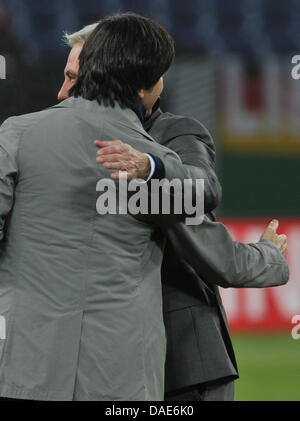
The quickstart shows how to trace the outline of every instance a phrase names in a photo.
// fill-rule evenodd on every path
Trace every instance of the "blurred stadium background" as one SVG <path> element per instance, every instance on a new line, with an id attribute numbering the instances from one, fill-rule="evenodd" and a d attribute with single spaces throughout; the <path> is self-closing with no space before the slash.
<path id="1" fill-rule="evenodd" d="M 277 217 L 282 221 L 281 230 L 289 235 L 288 259 L 291 267 L 291 280 L 288 286 L 266 291 L 227 290 L 222 292 L 229 319 L 242 379 L 237 382 L 237 400 L 300 400 L 300 340 L 292 340 L 292 317 L 300 312 L 300 117 L 300 82 L 292 78 L 292 57 L 300 53 L 300 0 L 294 0 L 153 0 L 149 1 L 141 0 L 0 0 L 0 54 L 7 59 L 7 79 L 0 81 L 0 122 L 9 116 L 36 111 L 56 103 L 56 95 L 63 78 L 63 70 L 68 50 L 62 43 L 62 31 L 75 31 L 107 14 L 126 11 L 133 11 L 155 18 L 169 30 L 177 42 L 177 60 L 167 76 L 163 104 L 164 109 L 175 113 L 193 116 L 206 125 L 213 134 L 218 150 L 218 174 L 223 186 L 223 200 L 218 217 L 227 224 L 236 240 L 249 242 L 258 240 L 265 224 L 272 218 Z"/>

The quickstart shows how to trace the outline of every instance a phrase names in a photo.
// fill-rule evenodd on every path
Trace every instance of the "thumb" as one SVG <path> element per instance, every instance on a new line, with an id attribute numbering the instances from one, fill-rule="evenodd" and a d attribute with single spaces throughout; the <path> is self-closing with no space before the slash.
<path id="1" fill-rule="evenodd" d="M 277 235 L 277 232 L 276 232 L 279 226 L 279 224 L 278 220 L 275 220 L 271 221 L 265 230 L 261 238 L 263 240 L 268 240 L 268 241 L 273 238 L 274 238 L 274 235 Z"/>
<path id="2" fill-rule="evenodd" d="M 272 221 L 271 221 L 267 228 L 268 229 L 269 229 L 275 232 L 275 234 L 279 226 L 279 222 L 278 220 L 274 220 Z"/>

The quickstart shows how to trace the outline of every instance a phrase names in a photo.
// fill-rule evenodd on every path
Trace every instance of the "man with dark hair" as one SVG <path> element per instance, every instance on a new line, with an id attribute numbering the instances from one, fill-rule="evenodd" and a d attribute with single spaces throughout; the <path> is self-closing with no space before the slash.
<path id="1" fill-rule="evenodd" d="M 170 35 L 161 26 L 146 18 L 137 17 L 133 14 L 124 14 L 121 21 L 117 15 L 107 18 L 96 28 L 85 45 L 80 60 L 80 70 L 76 84 L 72 89 L 72 93 L 75 97 L 80 96 L 89 100 L 97 99 L 98 103 L 113 107 L 116 102 L 124 109 L 140 102 L 140 92 L 152 90 L 157 83 L 170 67 L 175 55 L 174 42 Z M 90 60 L 94 63 L 93 68 L 89 67 Z M 144 42 L 147 36 L 147 43 Z"/>
<path id="2" fill-rule="evenodd" d="M 173 40 L 160 25 L 149 19 L 126 13 L 102 20 L 90 41 L 85 44 L 80 60 L 83 69 L 91 69 L 87 74 L 81 73 L 72 98 L 41 112 L 8 119 L 0 129 L 0 314 L 5 323 L 5 337 L 0 339 L 0 396 L 5 398 L 40 400 L 164 400 L 164 367 L 166 351 L 166 341 L 163 321 L 160 271 L 163 256 L 161 239 L 157 232 L 162 223 L 160 216 L 145 215 L 138 218 L 123 213 L 99 215 L 96 210 L 97 195 L 96 190 L 99 180 L 111 180 L 112 172 L 106 167 L 97 165 L 94 140 L 98 138 L 113 139 L 122 137 L 130 150 L 138 150 L 135 156 L 147 182 L 154 162 L 157 172 L 162 165 L 165 177 L 171 179 L 185 176 L 179 157 L 173 152 L 157 144 L 144 130 L 139 116 L 156 102 L 162 88 L 162 76 L 171 64 L 174 54 Z M 164 222 L 181 221 L 183 215 L 164 215 Z"/>
<path id="3" fill-rule="evenodd" d="M 221 191 L 215 172 L 215 147 L 212 139 L 207 130 L 196 120 L 161 112 L 158 100 L 153 109 L 148 106 L 148 116 L 144 117 L 144 127 L 159 143 L 177 152 L 190 175 L 195 178 L 205 178 L 205 209 L 208 214 L 201 226 L 190 227 L 179 224 L 167 230 L 168 240 L 162 269 L 164 317 L 167 337 L 167 351 L 165 381 L 166 400 L 234 400 L 234 381 L 238 376 L 237 366 L 228 328 L 226 316 L 217 286 L 230 287 L 266 287 L 285 283 L 288 279 L 288 267 L 282 255 L 287 250 L 286 237 L 277 235 L 278 222 L 272 222 L 263 234 L 259 243 L 248 245 L 234 242 L 224 226 L 215 222 L 213 211 L 219 203 Z M 73 34 L 66 34 L 65 38 L 71 50 L 65 70 L 65 80 L 58 95 L 59 101 L 68 98 L 70 89 L 77 80 L 79 68 L 79 56 L 84 44 L 98 25 L 94 23 Z M 138 161 L 134 166 L 135 158 L 132 150 L 128 151 L 124 142 L 116 142 L 112 154 L 105 142 L 96 142 L 101 148 L 98 162 L 116 170 L 126 170 L 131 178 L 136 178 L 136 172 L 143 173 Z"/>

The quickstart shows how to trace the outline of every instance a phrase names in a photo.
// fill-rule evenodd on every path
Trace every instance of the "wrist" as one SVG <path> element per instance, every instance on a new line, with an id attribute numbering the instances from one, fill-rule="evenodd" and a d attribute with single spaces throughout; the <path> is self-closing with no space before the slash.
<path id="1" fill-rule="evenodd" d="M 144 155 L 142 170 L 142 176 L 141 178 L 146 181 L 149 179 L 151 172 L 152 166 L 151 168 L 151 163 L 150 158 L 146 155 Z"/>

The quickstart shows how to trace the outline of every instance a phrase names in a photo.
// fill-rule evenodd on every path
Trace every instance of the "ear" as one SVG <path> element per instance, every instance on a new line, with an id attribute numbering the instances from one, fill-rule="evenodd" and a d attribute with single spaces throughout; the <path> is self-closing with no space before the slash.
<path id="1" fill-rule="evenodd" d="M 144 99 L 145 97 L 145 93 L 144 89 L 143 89 L 139 91 L 139 95 L 141 99 Z"/>

